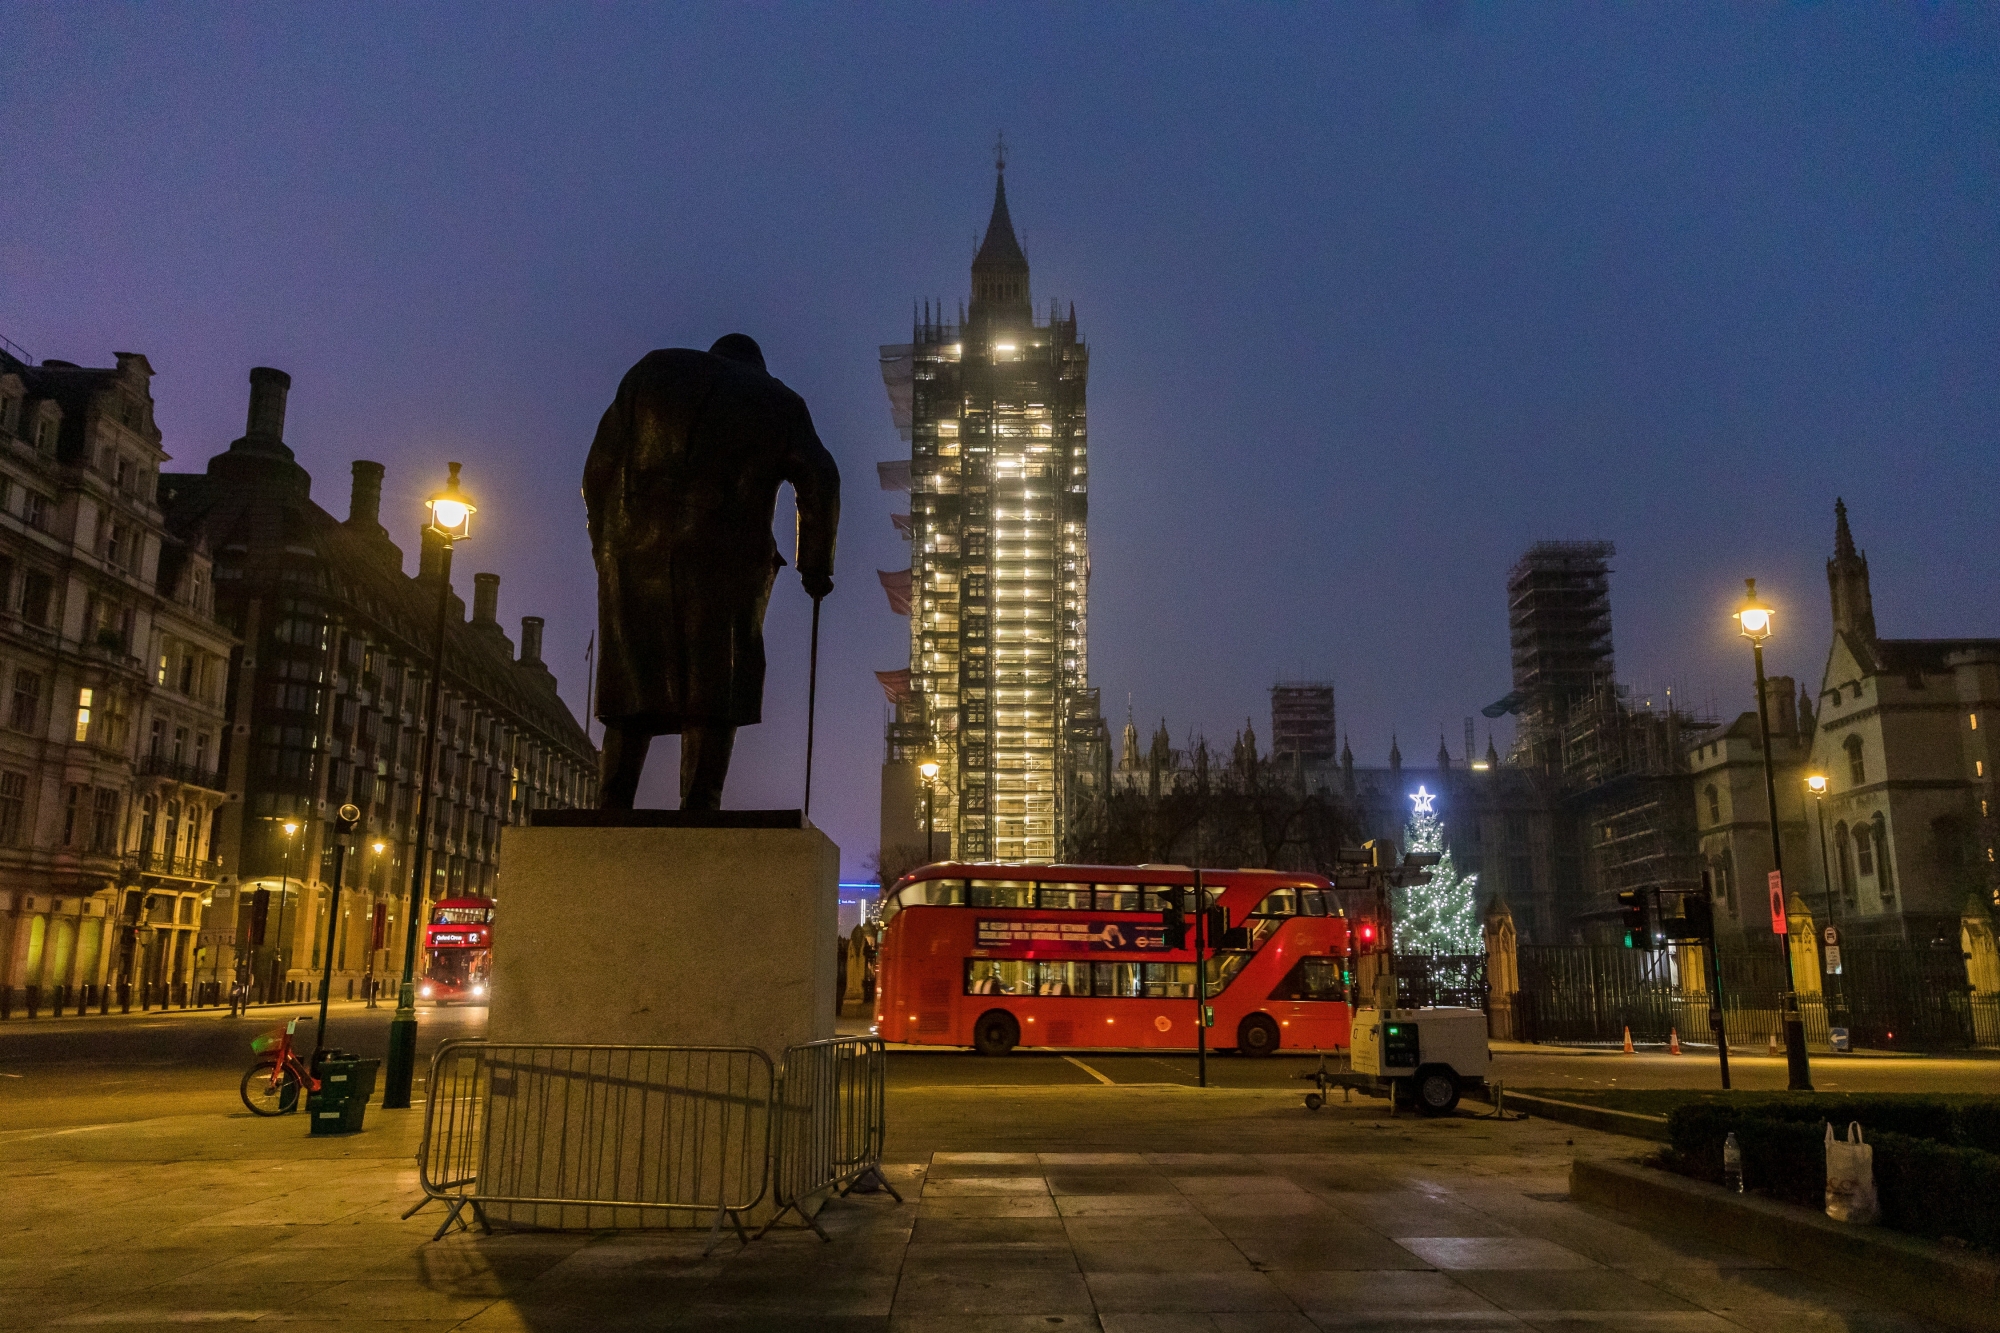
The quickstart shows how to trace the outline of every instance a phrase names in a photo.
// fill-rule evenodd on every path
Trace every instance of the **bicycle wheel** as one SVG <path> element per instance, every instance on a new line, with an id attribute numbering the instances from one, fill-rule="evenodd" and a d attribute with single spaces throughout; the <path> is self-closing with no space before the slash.
<path id="1" fill-rule="evenodd" d="M 299 1102 L 299 1082 L 295 1073 L 288 1067 L 279 1072 L 276 1060 L 266 1059 L 254 1064 L 243 1076 L 240 1091 L 243 1102 L 253 1114 L 270 1117 L 286 1114 L 296 1110 Z"/>

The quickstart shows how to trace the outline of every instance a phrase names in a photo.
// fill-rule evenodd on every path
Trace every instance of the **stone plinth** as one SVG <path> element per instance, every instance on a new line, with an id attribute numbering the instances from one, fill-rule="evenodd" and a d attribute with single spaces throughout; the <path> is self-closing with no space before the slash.
<path id="1" fill-rule="evenodd" d="M 524 827 L 503 833 L 504 882 L 497 898 L 488 1039 L 489 1043 L 751 1047 L 766 1054 L 775 1072 L 787 1047 L 835 1035 L 838 848 L 814 827 L 744 827 Z M 506 1069 L 494 1064 L 487 1160 L 481 1171 L 481 1194 L 519 1197 L 714 1200 L 721 1189 L 738 1198 L 742 1161 L 766 1125 L 762 1099 L 769 1083 L 758 1062 L 736 1057 L 646 1056 L 639 1064 L 600 1053 L 590 1057 L 523 1055 Z M 560 1227 L 708 1225 L 714 1214 L 545 1206 L 489 1206 L 494 1221 Z M 768 1194 L 747 1220 L 758 1222 L 772 1211 Z M 522 1144 L 522 1150 L 493 1155 L 495 1142 Z"/>

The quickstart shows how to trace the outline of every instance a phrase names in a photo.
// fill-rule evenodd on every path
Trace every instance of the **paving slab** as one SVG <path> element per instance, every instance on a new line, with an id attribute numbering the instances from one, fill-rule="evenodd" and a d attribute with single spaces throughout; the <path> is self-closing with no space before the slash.
<path id="1" fill-rule="evenodd" d="M 725 1235 L 711 1256 L 705 1232 L 452 1234 L 432 1243 L 441 1209 L 398 1217 L 419 1196 L 411 1163 L 422 1115 L 371 1114 L 369 1132 L 336 1145 L 304 1138 L 301 1123 L 255 1121 L 225 1110 L 233 1084 L 201 1111 L 51 1137 L 0 1134 L 10 1204 L 0 1226 L 0 1322 L 8 1330 L 153 1328 L 249 1319 L 290 1329 L 583 1333 L 686 1328 L 824 1333 L 1305 1333 L 1317 1329 L 1595 1328 L 1915 1331 L 1924 1325 L 1686 1234 L 1651 1234 L 1564 1195 L 1571 1157 L 1630 1151 L 1624 1140 L 1540 1122 L 1386 1120 L 1379 1104 L 1311 1117 L 1290 1095 L 1092 1086 L 891 1093 L 892 1180 L 908 1202 L 880 1194 L 833 1200 L 819 1216 L 832 1241 L 789 1226 L 748 1247 Z M 1164 1140 L 1189 1151 L 1146 1151 Z"/>

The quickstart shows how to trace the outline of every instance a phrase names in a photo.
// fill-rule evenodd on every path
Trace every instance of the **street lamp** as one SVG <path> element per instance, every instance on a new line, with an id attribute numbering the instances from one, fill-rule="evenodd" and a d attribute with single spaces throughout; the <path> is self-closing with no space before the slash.
<path id="1" fill-rule="evenodd" d="M 925 782 L 926 798 L 926 857 L 927 863 L 934 861 L 934 794 L 936 780 L 940 771 L 940 765 L 935 760 L 927 760 L 919 765 L 919 772 Z"/>
<path id="2" fill-rule="evenodd" d="M 369 901 L 369 945 L 363 986 L 367 1008 L 378 1008 L 375 986 L 376 955 L 380 951 L 382 943 L 377 934 L 377 915 L 381 909 L 374 897 L 379 890 L 372 868 L 368 875 Z M 386 842 L 378 840 L 372 844 L 372 851 L 379 858 L 386 848 Z"/>
<path id="3" fill-rule="evenodd" d="M 1792 956 L 1786 925 L 1786 905 L 1782 873 L 1782 851 L 1762 647 L 1772 631 L 1773 609 L 1758 600 L 1754 578 L 1746 580 L 1746 599 L 1736 613 L 1741 635 L 1752 642 L 1758 713 L 1772 845 L 1771 903 L 1774 929 L 1784 961 L 1787 989 L 1781 1000 L 1788 1069 L 1788 1088 L 1792 1091 L 1812 1091 L 1803 1025 L 1798 1006 Z"/>
<path id="4" fill-rule="evenodd" d="M 288 969 L 285 928 L 289 897 L 289 865 L 295 838 L 300 826 L 296 821 L 286 821 L 280 826 L 287 839 L 282 860 L 280 914 L 277 942 L 274 952 L 271 1002 L 276 1003 L 284 1001 L 278 990 Z"/>
<path id="5" fill-rule="evenodd" d="M 1834 920 L 1836 909 L 1830 870 L 1824 821 L 1823 799 L 1828 789 L 1828 779 L 1823 775 L 1816 774 L 1806 777 L 1806 785 L 1815 798 L 1819 842 L 1822 855 L 1822 879 L 1825 892 L 1828 927 L 1836 943 L 1827 947 L 1838 947 L 1839 932 Z M 1844 1001 L 1844 983 L 1835 982 L 1829 1027 L 1847 1027 L 1847 1020 Z M 1830 968 L 1822 968 L 1828 978 L 1839 975 Z"/>
<path id="6" fill-rule="evenodd" d="M 437 537 L 440 543 L 438 606 L 430 677 L 423 769 L 416 810 L 417 828 L 411 875 L 409 914 L 406 920 L 404 964 L 397 1008 L 390 1027 L 383 1108 L 408 1109 L 411 1103 L 417 1036 L 414 975 L 417 934 L 427 870 L 431 790 L 435 777 L 443 653 L 450 601 L 450 576 L 454 543 L 469 539 L 470 523 L 476 507 L 460 489 L 460 463 L 450 462 L 446 488 L 426 501 L 430 519 L 424 531 Z"/>

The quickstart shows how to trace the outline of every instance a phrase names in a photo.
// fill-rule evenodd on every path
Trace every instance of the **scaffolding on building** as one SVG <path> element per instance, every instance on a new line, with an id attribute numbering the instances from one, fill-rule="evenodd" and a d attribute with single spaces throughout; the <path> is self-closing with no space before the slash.
<path id="1" fill-rule="evenodd" d="M 1561 763 L 1566 726 L 1572 708 L 1593 699 L 1614 680 L 1608 561 L 1616 550 L 1609 541 L 1539 541 L 1532 546 L 1509 572 L 1507 584 L 1514 692 L 1509 701 L 1520 720 L 1516 759 L 1546 770 Z"/>

